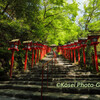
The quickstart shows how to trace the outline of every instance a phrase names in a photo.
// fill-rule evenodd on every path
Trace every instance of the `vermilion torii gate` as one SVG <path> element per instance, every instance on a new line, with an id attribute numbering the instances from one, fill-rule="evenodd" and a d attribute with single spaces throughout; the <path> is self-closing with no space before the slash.
<path id="1" fill-rule="evenodd" d="M 42 59 L 47 53 L 51 52 L 51 48 L 46 45 L 45 45 L 41 43 L 35 42 L 37 43 L 32 43 L 32 40 L 27 40 L 29 41 L 25 41 L 23 42 L 24 46 L 23 50 L 25 50 L 26 51 L 25 58 L 24 70 L 28 69 L 27 68 L 27 65 L 28 51 L 31 51 L 32 49 L 32 59 L 31 66 L 33 69 L 33 64 L 34 60 L 36 65 L 37 61 L 38 63 L 40 59 L 41 61 Z M 20 46 L 20 40 L 18 39 L 14 39 L 10 41 L 10 48 L 7 49 L 12 51 L 11 63 L 10 72 L 10 77 L 12 77 L 12 73 L 14 60 L 14 51 L 19 51 L 18 46 L 19 44 Z M 35 53 L 34 55 L 34 51 L 35 49 Z"/>
<path id="2" fill-rule="evenodd" d="M 77 39 L 75 42 L 74 40 L 75 48 L 77 49 L 78 53 L 78 64 L 80 64 L 80 50 L 81 46 L 80 48 L 80 43 Z"/>
<path id="3" fill-rule="evenodd" d="M 38 61 L 39 63 L 39 60 L 43 60 L 42 59 L 45 55 L 51 51 L 51 48 L 46 45 L 42 44 L 43 43 L 35 42 L 37 43 L 32 43 L 31 47 L 32 51 L 32 60 L 31 67 L 33 68 L 34 61 L 35 61 L 35 65 Z M 35 58 L 36 59 L 34 59 L 34 58 Z"/>
<path id="4" fill-rule="evenodd" d="M 92 35 L 94 34 L 88 36 L 88 38 L 89 40 L 90 38 L 91 42 L 90 46 L 94 46 L 94 50 L 95 54 L 94 53 L 95 57 L 95 64 L 97 72 L 99 72 L 98 63 L 98 59 L 96 46 L 99 44 L 98 40 L 100 36 L 100 35 L 94 35 L 96 34 Z"/>
<path id="5" fill-rule="evenodd" d="M 32 60 L 31 65 L 32 69 L 33 67 L 34 61 L 36 65 L 37 61 L 38 63 L 40 59 L 41 60 L 45 55 L 51 51 L 51 48 L 46 45 L 44 45 L 40 43 L 36 42 L 37 43 L 32 43 L 32 41 L 27 41 L 29 42 L 25 41 L 24 44 L 25 44 L 25 48 L 22 50 L 26 50 L 25 63 L 25 67 L 24 68 L 26 71 L 27 61 L 27 54 L 29 49 L 31 51 L 32 48 Z M 35 55 L 34 53 L 35 50 Z"/>
<path id="6" fill-rule="evenodd" d="M 86 67 L 86 62 L 85 47 L 88 45 L 86 44 L 88 40 L 91 40 L 91 42 L 90 46 L 94 45 L 92 46 L 94 46 L 94 50 L 95 54 L 94 52 L 95 58 L 95 65 L 97 73 L 99 70 L 98 66 L 98 62 L 97 53 L 96 46 L 99 44 L 98 39 L 100 36 L 100 35 L 94 35 L 92 34 L 91 36 L 91 34 L 87 37 L 89 38 L 80 38 L 76 41 L 69 43 L 65 45 L 57 46 L 57 52 L 61 52 L 59 53 L 61 54 L 66 58 L 70 60 L 72 63 L 73 61 L 73 57 L 74 59 L 74 63 L 76 63 L 76 49 L 78 52 L 78 62 L 80 65 L 80 50 L 82 47 L 83 51 L 83 57 L 84 67 Z M 73 52 L 74 50 L 74 53 Z M 74 55 L 74 58 L 73 56 Z"/>
<path id="7" fill-rule="evenodd" d="M 86 57 L 85 52 L 85 48 L 87 45 L 86 46 L 87 38 L 79 38 L 79 40 L 78 40 L 82 49 L 83 49 L 83 57 L 84 67 L 86 67 Z"/>

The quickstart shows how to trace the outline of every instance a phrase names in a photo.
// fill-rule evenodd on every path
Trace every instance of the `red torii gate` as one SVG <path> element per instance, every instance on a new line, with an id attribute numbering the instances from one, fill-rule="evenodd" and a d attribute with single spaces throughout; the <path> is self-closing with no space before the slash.
<path id="1" fill-rule="evenodd" d="M 46 45 L 42 44 L 43 43 L 35 42 L 37 43 L 32 43 L 31 50 L 32 48 L 32 61 L 31 66 L 33 69 L 33 65 L 34 55 L 34 49 L 35 51 L 35 65 L 38 61 L 39 63 L 39 60 L 43 60 L 42 59 L 45 55 L 46 54 L 50 52 L 51 50 L 51 48 Z"/>
<path id="2" fill-rule="evenodd" d="M 95 56 L 95 63 L 96 71 L 99 72 L 98 63 L 98 59 L 96 46 L 99 44 L 98 40 L 100 36 L 100 35 L 96 35 L 90 34 L 89 36 L 88 34 L 88 39 L 92 41 L 91 42 L 90 46 L 94 45 L 92 46 L 94 46 Z"/>
<path id="3" fill-rule="evenodd" d="M 87 45 L 86 46 L 87 38 L 79 38 L 78 40 L 80 43 L 80 45 L 83 49 L 83 55 L 84 67 L 86 67 L 86 59 L 85 52 L 85 48 Z"/>
<path id="4" fill-rule="evenodd" d="M 77 48 L 78 54 L 78 64 L 80 64 L 80 48 L 84 49 L 83 50 L 83 57 L 84 67 L 86 67 L 86 62 L 85 51 L 85 47 L 88 45 L 86 44 L 88 40 L 91 40 L 91 42 L 90 46 L 94 45 L 92 46 L 94 46 L 94 50 L 95 54 L 94 53 L 95 57 L 94 56 L 95 60 L 95 64 L 97 72 L 99 72 L 98 64 L 98 60 L 96 47 L 100 42 L 98 42 L 98 40 L 100 36 L 100 34 L 91 34 L 87 36 L 89 37 L 87 38 L 79 38 L 78 41 L 76 41 L 69 43 L 65 45 L 57 46 L 57 50 L 56 51 L 61 53 L 59 54 L 61 54 L 66 58 L 72 61 L 73 63 L 73 51 L 71 50 L 74 50 L 74 64 L 76 61 L 76 55 L 75 51 Z M 67 49 L 67 53 L 66 51 Z"/>
<path id="5" fill-rule="evenodd" d="M 78 49 L 83 48 L 83 56 L 84 66 L 86 66 L 86 62 L 85 53 L 84 48 L 85 50 L 87 39 L 85 38 L 81 38 L 77 41 L 69 43 L 66 45 L 58 46 L 57 48 L 58 50 L 57 51 L 61 53 L 64 57 L 69 59 L 70 60 L 73 62 L 73 49 L 74 51 L 74 63 L 76 63 L 76 48 L 78 51 L 78 63 L 80 63 L 80 50 Z M 66 56 L 66 49 L 67 51 L 67 57 Z M 64 50 L 65 50 L 65 51 L 64 52 Z"/>
<path id="6" fill-rule="evenodd" d="M 77 48 L 78 54 L 78 64 L 80 64 L 80 51 L 81 45 L 80 47 L 80 42 L 77 41 L 79 40 L 75 40 L 74 42 L 76 50 Z"/>

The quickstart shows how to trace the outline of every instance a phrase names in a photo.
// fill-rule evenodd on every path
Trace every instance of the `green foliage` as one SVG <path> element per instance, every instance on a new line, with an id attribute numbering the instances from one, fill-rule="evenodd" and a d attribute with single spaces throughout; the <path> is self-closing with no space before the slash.
<path id="1" fill-rule="evenodd" d="M 44 39 L 43 40 L 50 44 L 63 44 L 67 42 L 65 41 L 71 41 L 71 39 L 74 39 L 72 40 L 77 39 L 77 35 L 78 27 L 75 23 L 76 15 L 77 17 L 78 6 L 76 2 L 74 0 L 72 4 L 69 4 L 65 1 L 67 0 L 52 0 L 54 1 L 50 0 L 46 1 L 44 0 L 44 2 L 42 4 L 43 6 L 40 12 L 41 13 L 41 17 L 38 17 L 41 19 L 42 23 L 42 27 L 45 27 L 43 28 L 42 29 L 42 30 L 44 34 L 43 38 L 44 36 Z M 71 38 L 68 37 L 68 35 L 71 35 L 72 34 Z M 60 1 L 60 5 L 59 3 Z M 76 35 L 76 38 L 75 37 Z"/>
<path id="2" fill-rule="evenodd" d="M 94 54 L 94 50 L 93 46 L 90 46 L 91 42 L 92 41 L 88 40 L 86 50 L 86 60 L 87 68 L 91 69 L 92 71 L 93 69 L 92 68 L 94 67 L 92 60 L 92 55 Z"/>
<path id="3" fill-rule="evenodd" d="M 87 35 L 89 30 L 97 31 L 100 30 L 99 23 L 100 25 L 100 0 L 88 0 L 88 5 L 87 2 L 84 4 L 84 14 L 79 20 L 79 24 L 82 31 L 81 30 L 82 34 L 85 34 L 85 37 Z"/>
<path id="4" fill-rule="evenodd" d="M 89 39 L 87 42 L 87 47 L 86 45 L 85 49 L 86 63 L 86 69 L 88 69 L 90 71 L 96 71 L 95 64 L 93 64 L 93 58 L 91 57 L 94 57 L 94 46 L 90 46 L 91 42 Z M 80 51 L 81 56 L 79 57 L 81 57 L 80 60 L 81 58 L 80 65 L 80 66 L 84 68 L 83 55 L 83 48 L 81 48 Z"/>
<path id="5" fill-rule="evenodd" d="M 1 72 L 3 67 L 4 71 L 10 70 L 9 69 L 10 63 L 11 51 L 9 51 L 7 50 L 9 46 L 9 41 L 15 38 L 19 38 L 21 42 L 25 40 L 33 40 L 34 42 L 37 41 L 48 44 L 48 45 L 55 44 L 57 45 L 76 40 L 80 37 L 85 36 L 87 35 L 89 30 L 99 30 L 100 28 L 99 26 L 100 22 L 100 17 L 99 19 L 100 13 L 99 14 L 100 8 L 100 1 L 98 0 L 89 0 L 89 4 L 87 6 L 85 3 L 84 8 L 84 16 L 79 19 L 79 27 L 76 23 L 76 18 L 78 14 L 78 5 L 76 1 L 74 0 L 73 1 L 70 5 L 67 1 L 68 0 L 0 0 L 0 38 L 0 42 L 2 45 L 2 49 L 0 49 L 0 62 L 1 70 Z M 22 69 L 24 65 L 24 62 L 25 52 L 22 50 L 23 46 L 24 45 L 19 46 L 20 50 L 20 51 L 15 53 L 15 60 L 14 69 L 18 69 L 20 70 Z M 31 57 L 31 52 L 28 54 L 30 55 L 28 59 L 32 58 Z M 87 46 L 86 51 L 90 50 L 91 51 L 89 47 L 88 48 Z M 31 63 L 31 62 L 29 59 L 28 62 L 29 66 Z M 86 54 L 87 56 L 91 56 L 87 53 Z M 4 56 L 2 55 L 6 55 L 6 57 Z M 3 63 L 4 61 L 4 65 Z"/>
<path id="6" fill-rule="evenodd" d="M 9 65 L 9 61 L 11 54 L 7 49 L 8 48 L 0 48 L 0 73 L 1 77 L 2 75 L 7 73 L 8 72 L 10 68 Z"/>

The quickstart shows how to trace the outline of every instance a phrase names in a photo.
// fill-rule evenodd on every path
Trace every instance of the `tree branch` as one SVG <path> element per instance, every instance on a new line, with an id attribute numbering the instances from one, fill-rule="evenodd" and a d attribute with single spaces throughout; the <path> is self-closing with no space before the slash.
<path id="1" fill-rule="evenodd" d="M 95 2 L 97 1 L 94 0 L 93 4 L 93 8 L 86 21 L 85 28 L 85 30 L 88 30 L 88 24 L 91 20 L 92 18 L 92 14 L 93 16 L 95 9 L 96 11 L 97 7 L 95 7 Z"/>
<path id="2" fill-rule="evenodd" d="M 54 8 L 50 8 L 48 9 L 46 10 L 48 11 L 52 9 Z"/>
<path id="3" fill-rule="evenodd" d="M 6 11 L 7 10 L 9 5 L 10 5 L 10 2 L 8 2 L 3 11 L 1 14 L 3 15 Z"/>
<path id="4" fill-rule="evenodd" d="M 46 4 L 45 0 L 44 1 L 44 18 L 45 20 L 46 10 Z"/>
<path id="5" fill-rule="evenodd" d="M 50 21 L 47 25 L 44 26 L 46 27 L 50 25 L 53 21 L 54 20 Z"/>
<path id="6" fill-rule="evenodd" d="M 45 18 L 46 18 L 56 15 L 60 14 L 61 13 L 57 13 L 55 14 L 46 16 Z"/>

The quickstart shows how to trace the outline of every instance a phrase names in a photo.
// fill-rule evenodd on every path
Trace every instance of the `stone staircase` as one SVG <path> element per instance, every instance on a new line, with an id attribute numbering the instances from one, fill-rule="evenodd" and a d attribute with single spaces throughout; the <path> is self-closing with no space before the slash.
<path id="1" fill-rule="evenodd" d="M 52 66 L 52 61 L 49 65 L 48 78 L 48 88 L 47 85 L 47 69 L 48 68 L 44 67 L 44 71 L 43 90 L 43 100 L 100 100 L 100 75 L 97 75 L 97 74 L 86 70 L 78 66 L 71 63 L 59 55 L 57 55 L 57 64 L 56 64 Z M 32 69 L 27 71 L 27 72 L 16 75 L 13 76 L 12 79 L 10 79 L 6 81 L 0 81 L 0 96 L 9 96 L 5 98 L 7 100 L 9 99 L 6 98 L 11 97 L 15 98 L 14 100 L 41 100 L 41 89 L 42 71 L 42 64 L 46 62 L 52 58 L 53 57 L 53 53 L 52 52 L 46 56 L 39 64 Z M 4 100 L 4 99 L 2 99 L 0 99 L 0 100 Z M 11 98 L 9 100 L 12 100 Z M 52 70 L 53 68 L 53 72 Z"/>

